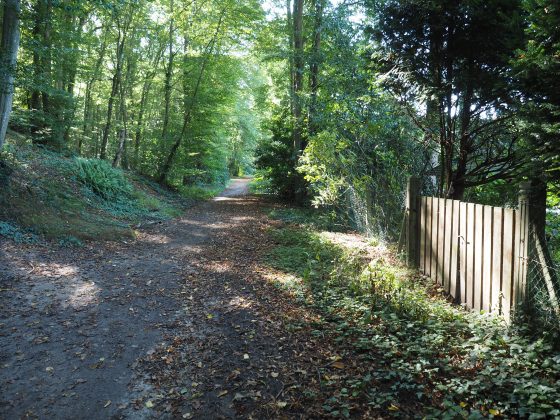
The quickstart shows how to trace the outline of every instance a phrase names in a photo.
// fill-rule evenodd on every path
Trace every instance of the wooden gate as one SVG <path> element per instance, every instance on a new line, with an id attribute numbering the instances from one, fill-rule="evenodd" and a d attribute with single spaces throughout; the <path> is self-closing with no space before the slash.
<path id="1" fill-rule="evenodd" d="M 523 299 L 526 271 L 528 224 L 526 197 L 527 190 L 523 189 L 520 195 L 520 205 L 518 209 L 495 207 L 434 197 L 422 197 L 414 194 L 414 186 L 419 184 L 414 180 L 408 190 L 407 205 L 408 224 L 407 235 L 407 249 L 409 256 L 409 265 L 417 266 L 424 274 L 435 281 L 459 303 L 470 309 L 498 313 L 509 319 L 516 303 Z"/>

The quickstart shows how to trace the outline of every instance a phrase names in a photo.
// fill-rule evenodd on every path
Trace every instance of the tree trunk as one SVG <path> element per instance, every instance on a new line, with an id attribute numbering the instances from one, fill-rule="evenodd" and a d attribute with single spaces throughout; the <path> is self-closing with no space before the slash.
<path id="1" fill-rule="evenodd" d="M 165 101 L 162 134 L 162 140 L 165 144 L 168 134 L 168 130 L 170 114 L 171 95 L 172 85 L 172 79 L 174 55 L 173 48 L 174 21 L 173 16 L 173 0 L 170 1 L 170 13 L 169 36 L 169 53 L 168 62 L 166 68 L 164 90 L 164 99 Z"/>
<path id="2" fill-rule="evenodd" d="M 293 118 L 294 112 L 294 95 L 294 82 L 295 78 L 294 73 L 294 50 L 293 52 L 294 40 L 293 22 L 292 13 L 292 7 L 291 0 L 286 0 L 287 16 L 287 28 L 289 47 L 289 69 L 290 83 L 289 88 L 290 110 L 290 114 Z M 292 121 L 291 127 L 293 131 L 293 119 Z"/>
<path id="3" fill-rule="evenodd" d="M 103 131 L 103 135 L 101 143 L 100 159 L 106 159 L 109 134 L 112 127 L 112 118 L 114 102 L 119 91 L 122 77 L 122 69 L 124 53 L 125 36 L 119 23 L 119 29 L 117 43 L 117 60 L 115 72 L 112 81 L 112 88 L 108 103 L 106 124 Z"/>
<path id="4" fill-rule="evenodd" d="M 164 46 L 157 48 L 156 54 L 151 64 L 151 70 L 145 77 L 138 106 L 138 118 L 136 121 L 136 128 L 134 136 L 134 145 L 133 160 L 132 164 L 134 168 L 138 168 L 140 148 L 142 142 L 144 118 L 146 105 L 157 70 L 165 48 Z"/>
<path id="5" fill-rule="evenodd" d="M 86 88 L 84 102 L 84 110 L 83 121 L 82 134 L 79 139 L 78 148 L 78 154 L 82 153 L 83 142 L 87 135 L 89 126 L 91 129 L 90 120 L 91 114 L 92 100 L 91 96 L 93 87 L 95 83 L 98 79 L 101 66 L 104 60 L 107 46 L 107 39 L 105 36 L 104 38 L 98 58 L 95 65 L 94 70 L 90 78 L 86 83 Z"/>
<path id="6" fill-rule="evenodd" d="M 128 119 L 127 98 L 133 99 L 133 94 L 134 76 L 136 68 L 136 62 L 127 58 L 127 67 L 125 80 L 121 85 L 119 103 L 119 113 L 121 117 L 121 126 L 119 132 L 119 145 L 113 161 L 113 167 L 121 166 L 125 169 L 128 169 L 127 145 L 128 131 Z"/>
<path id="7" fill-rule="evenodd" d="M 37 0 L 37 1 L 34 7 L 34 25 L 32 33 L 32 37 L 34 41 L 32 60 L 33 62 L 33 89 L 31 93 L 30 109 L 33 111 L 32 116 L 32 132 L 34 140 L 42 140 L 36 136 L 37 131 L 41 129 L 44 125 L 44 118 L 39 118 L 39 111 L 43 109 L 41 97 L 41 91 L 38 86 L 44 86 L 42 66 L 42 55 L 41 51 L 43 27 L 43 23 L 46 17 L 46 13 L 44 0 Z"/>
<path id="8" fill-rule="evenodd" d="M 294 0 L 293 9 L 293 36 L 294 42 L 293 46 L 294 62 L 294 99 L 293 120 L 294 124 L 293 131 L 293 145 L 292 156 L 294 168 L 296 167 L 299 159 L 304 149 L 303 136 L 303 93 L 304 57 L 303 22 L 303 12 L 304 0 Z M 305 196 L 305 190 L 303 178 L 299 174 L 295 173 L 293 180 L 293 192 L 295 200 L 298 204 L 302 204 Z"/>
<path id="9" fill-rule="evenodd" d="M 181 131 L 179 135 L 172 146 L 170 151 L 163 165 L 158 179 L 160 183 L 165 183 L 169 174 L 170 169 L 177 152 L 186 133 L 187 129 L 190 124 L 192 112 L 194 108 L 196 100 L 200 87 L 205 68 L 214 49 L 222 24 L 225 13 L 225 7 L 221 13 L 214 35 L 207 48 L 206 57 L 202 63 L 194 90 L 191 96 L 190 106 L 186 107 Z"/>
<path id="10" fill-rule="evenodd" d="M 40 0 L 44 5 L 44 18 L 42 34 L 42 46 L 45 52 L 42 57 L 41 63 L 42 79 L 43 83 L 49 88 L 51 85 L 51 68 L 52 64 L 51 53 L 52 47 L 51 43 L 52 17 L 52 0 Z M 43 109 L 46 113 L 50 113 L 50 100 L 49 93 L 44 91 L 41 92 L 42 104 Z"/>
<path id="11" fill-rule="evenodd" d="M 86 16 L 80 16 L 77 24 L 75 27 L 76 34 L 74 34 L 75 40 L 73 44 L 73 55 L 70 60 L 66 64 L 67 69 L 66 86 L 66 90 L 71 98 L 71 108 L 68 112 L 64 113 L 65 119 L 64 144 L 69 144 L 71 125 L 74 119 L 76 110 L 76 102 L 74 99 L 74 92 L 79 58 L 76 52 L 77 51 L 81 41 L 81 36 L 86 19 Z M 69 23 L 74 25 L 75 19 L 69 19 Z"/>
<path id="12" fill-rule="evenodd" d="M 4 143 L 12 106 L 14 90 L 14 76 L 18 49 L 20 38 L 19 24 L 20 0 L 5 0 L 4 6 L 2 28 L 2 37 L 0 47 L 0 145 L 0 151 Z"/>
<path id="13" fill-rule="evenodd" d="M 125 152 L 127 136 L 127 120 L 126 99 L 125 90 L 122 85 L 120 89 L 119 108 L 119 113 L 121 117 L 121 124 L 118 135 L 119 141 L 117 151 L 113 160 L 112 167 L 118 167 L 121 163 L 122 159 Z"/>
<path id="14" fill-rule="evenodd" d="M 312 54 L 310 68 L 310 98 L 308 124 L 309 136 L 316 134 L 318 130 L 317 121 L 317 99 L 319 84 L 318 78 L 319 70 L 319 66 L 321 59 L 321 38 L 324 4 L 324 0 L 314 0 L 315 16 L 313 35 Z"/>
<path id="15" fill-rule="evenodd" d="M 143 127 L 143 121 L 145 110 L 145 108 L 149 92 L 151 88 L 151 80 L 148 78 L 146 78 L 142 90 L 141 97 L 139 105 L 139 110 L 138 119 L 136 123 L 136 127 L 134 147 L 134 161 L 133 163 L 134 167 L 138 167 L 139 158 L 139 154 L 140 146 L 142 141 Z"/>
<path id="16" fill-rule="evenodd" d="M 294 110 L 294 116 L 293 146 L 294 160 L 298 158 L 303 150 L 302 145 L 303 130 L 302 105 L 303 98 L 302 97 L 304 65 L 303 36 L 303 0 L 294 0 L 293 20 L 294 40 L 294 93 L 295 97 Z"/>

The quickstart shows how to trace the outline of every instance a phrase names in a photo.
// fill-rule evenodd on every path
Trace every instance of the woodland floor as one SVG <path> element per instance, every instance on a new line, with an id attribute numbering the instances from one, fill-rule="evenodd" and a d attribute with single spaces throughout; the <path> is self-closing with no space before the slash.
<path id="1" fill-rule="evenodd" d="M 182 218 L 139 227 L 137 241 L 102 243 L 91 242 L 82 247 L 39 246 L 0 241 L 0 417 L 77 418 L 221 418 L 314 417 L 319 415 L 323 397 L 301 399 L 305 388 L 321 389 L 321 372 L 337 373 L 336 348 L 330 343 L 305 331 L 290 332 L 289 322 L 313 320 L 313 314 L 266 281 L 272 272 L 261 263 L 263 253 L 273 245 L 267 231 L 274 223 L 265 214 L 275 204 L 247 194 L 247 180 L 236 180 L 221 196 L 191 208 Z"/>

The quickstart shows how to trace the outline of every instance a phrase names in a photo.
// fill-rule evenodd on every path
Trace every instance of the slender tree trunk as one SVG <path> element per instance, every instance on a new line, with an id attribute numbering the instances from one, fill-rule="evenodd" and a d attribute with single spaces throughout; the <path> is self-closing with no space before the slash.
<path id="1" fill-rule="evenodd" d="M 296 160 L 302 152 L 303 122 L 302 114 L 303 104 L 302 92 L 303 88 L 304 61 L 303 52 L 304 43 L 303 42 L 303 0 L 294 0 L 293 20 L 294 38 L 294 100 L 295 98 L 294 111 L 293 152 Z"/>
<path id="2" fill-rule="evenodd" d="M 118 132 L 118 136 L 119 142 L 116 153 L 113 160 L 112 165 L 114 167 L 118 167 L 121 163 L 122 158 L 125 150 L 126 145 L 127 131 L 127 119 L 126 102 L 125 91 L 124 86 L 121 85 L 120 89 L 119 108 L 119 112 L 121 120 L 120 126 Z"/>
<path id="3" fill-rule="evenodd" d="M 166 67 L 164 91 L 164 97 L 165 101 L 163 122 L 162 135 L 162 140 L 165 144 L 168 134 L 168 130 L 170 114 L 171 95 L 172 85 L 172 79 L 174 55 L 173 48 L 174 25 L 173 12 L 173 0 L 170 0 L 170 13 L 169 36 L 169 53 L 168 62 Z"/>
<path id="4" fill-rule="evenodd" d="M 86 83 L 86 88 L 84 102 L 84 109 L 82 133 L 79 139 L 78 148 L 78 154 L 82 153 L 83 142 L 88 135 L 88 128 L 92 128 L 90 121 L 91 117 L 92 99 L 91 97 L 94 84 L 99 78 L 100 69 L 105 57 L 107 46 L 107 38 L 104 37 L 100 52 L 90 79 Z"/>
<path id="5" fill-rule="evenodd" d="M 46 17 L 45 0 L 37 0 L 37 1 L 34 7 L 34 25 L 32 35 L 34 42 L 32 59 L 33 65 L 33 83 L 34 85 L 31 94 L 30 108 L 32 112 L 32 134 L 35 141 L 43 140 L 40 137 L 36 136 L 37 131 L 43 127 L 45 122 L 44 118 L 40 118 L 39 113 L 43 109 L 41 97 L 41 91 L 39 87 L 45 85 L 43 80 L 44 76 L 42 68 L 42 46 L 43 23 Z"/>
<path id="6" fill-rule="evenodd" d="M 132 87 L 134 83 L 133 76 L 135 72 L 135 61 L 128 59 L 127 64 L 126 76 L 124 81 L 121 85 L 120 91 L 119 112 L 121 119 L 121 126 L 119 130 L 119 145 L 113 161 L 113 167 L 121 166 L 126 169 L 128 169 L 127 145 L 128 135 L 128 121 L 127 98 L 132 98 L 133 94 Z"/>
<path id="7" fill-rule="evenodd" d="M 144 116 L 145 114 L 147 101 L 152 87 L 153 81 L 157 73 L 157 69 L 163 54 L 164 47 L 162 47 L 157 49 L 155 57 L 151 63 L 151 71 L 147 73 L 146 77 L 145 77 L 138 106 L 138 118 L 136 121 L 136 128 L 134 136 L 134 145 L 133 160 L 132 164 L 134 168 L 137 168 L 139 164 L 139 156 L 144 127 Z"/>
<path id="8" fill-rule="evenodd" d="M 0 151 L 4 143 L 12 106 L 14 90 L 14 78 L 17 55 L 20 38 L 19 22 L 20 4 L 20 0 L 5 0 L 4 5 L 2 28 L 2 37 L 0 47 Z"/>
<path id="9" fill-rule="evenodd" d="M 140 102 L 139 104 L 138 119 L 136 123 L 136 127 L 134 147 L 134 167 L 138 167 L 140 146 L 142 141 L 143 127 L 143 121 L 147 99 L 151 86 L 152 82 L 150 78 L 146 78 L 142 90 Z"/>
<path id="10" fill-rule="evenodd" d="M 166 182 L 174 159 L 189 126 L 190 125 L 192 112 L 194 108 L 204 72 L 206 66 L 214 50 L 215 45 L 220 32 L 225 13 L 225 9 L 223 9 L 220 16 L 213 38 L 211 40 L 207 49 L 206 57 L 202 63 L 197 80 L 190 102 L 189 106 L 185 108 L 185 111 L 182 128 L 180 134 L 175 141 L 160 171 L 159 182 L 164 183 Z"/>
<path id="11" fill-rule="evenodd" d="M 324 6 L 324 0 L 314 0 L 313 4 L 315 11 L 315 19 L 313 31 L 313 35 L 312 54 L 310 68 L 310 98 L 308 124 L 309 135 L 314 135 L 318 131 L 317 122 L 317 99 L 319 84 L 318 78 L 320 61 L 321 61 L 321 37 Z"/>
<path id="12" fill-rule="evenodd" d="M 124 53 L 124 47 L 126 38 L 125 34 L 119 24 L 119 29 L 117 43 L 117 58 L 115 73 L 112 80 L 112 88 L 108 103 L 106 124 L 105 125 L 101 142 L 100 159 L 106 159 L 108 142 L 110 131 L 112 127 L 112 118 L 114 102 L 119 91 L 122 78 L 122 69 Z"/>
<path id="13" fill-rule="evenodd" d="M 71 125 L 74 119 L 76 111 L 76 102 L 74 99 L 74 91 L 77 73 L 78 63 L 79 59 L 77 50 L 80 44 L 82 31 L 87 17 L 81 15 L 75 28 L 76 32 L 75 38 L 76 40 L 73 46 L 72 56 L 68 63 L 66 64 L 67 70 L 66 90 L 71 99 L 71 105 L 69 110 L 64 113 L 65 117 L 65 122 L 64 143 L 68 145 L 70 138 L 70 133 Z M 74 24 L 74 19 L 70 19 L 71 23 Z"/>
<path id="14" fill-rule="evenodd" d="M 43 83 L 48 87 L 50 87 L 52 82 L 51 77 L 52 79 L 52 62 L 51 53 L 52 47 L 51 43 L 52 19 L 52 0 L 38 0 L 44 3 L 44 18 L 42 35 L 43 47 L 45 52 L 42 56 L 41 64 L 42 78 Z M 49 93 L 44 91 L 41 92 L 42 104 L 43 109 L 46 113 L 50 113 L 50 98 Z"/>
<path id="15" fill-rule="evenodd" d="M 294 82 L 295 78 L 294 73 L 294 48 L 293 50 L 294 42 L 293 20 L 292 13 L 292 7 L 291 0 L 286 0 L 287 16 L 287 28 L 289 47 L 289 71 L 290 83 L 289 88 L 290 110 L 290 114 L 292 118 L 294 114 L 294 102 L 295 104 Z M 293 118 L 291 126 L 293 131 Z"/>
<path id="16" fill-rule="evenodd" d="M 303 19 L 303 12 L 304 0 L 294 0 L 293 7 L 293 38 L 294 42 L 293 46 L 294 64 L 294 84 L 293 88 L 294 94 L 293 123 L 294 123 L 293 132 L 293 145 L 292 156 L 294 168 L 296 167 L 304 149 L 303 130 L 304 126 L 303 111 L 303 99 L 304 59 Z M 302 204 L 305 197 L 305 185 L 302 177 L 297 172 L 293 178 L 293 192 L 296 203 Z"/>

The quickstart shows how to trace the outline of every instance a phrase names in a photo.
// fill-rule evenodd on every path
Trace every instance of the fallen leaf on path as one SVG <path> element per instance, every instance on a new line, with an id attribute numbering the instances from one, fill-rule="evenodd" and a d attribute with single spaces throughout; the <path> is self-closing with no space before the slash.
<path id="1" fill-rule="evenodd" d="M 280 408 L 285 408 L 287 406 L 287 402 L 281 401 L 279 401 L 275 404 Z"/>
<path id="2" fill-rule="evenodd" d="M 112 401 L 111 403 L 111 400 L 109 400 L 105 403 L 104 408 L 107 408 L 110 404 L 111 406 Z"/>
<path id="3" fill-rule="evenodd" d="M 153 408 L 154 405 L 152 401 L 147 401 L 145 404 L 146 407 L 149 408 Z"/>
<path id="4" fill-rule="evenodd" d="M 226 390 L 224 390 L 218 393 L 218 397 L 226 396 L 225 395 L 229 392 Z"/>
<path id="5" fill-rule="evenodd" d="M 332 364 L 333 367 L 339 369 L 344 369 L 345 367 L 344 363 L 340 362 L 337 361 Z"/>

